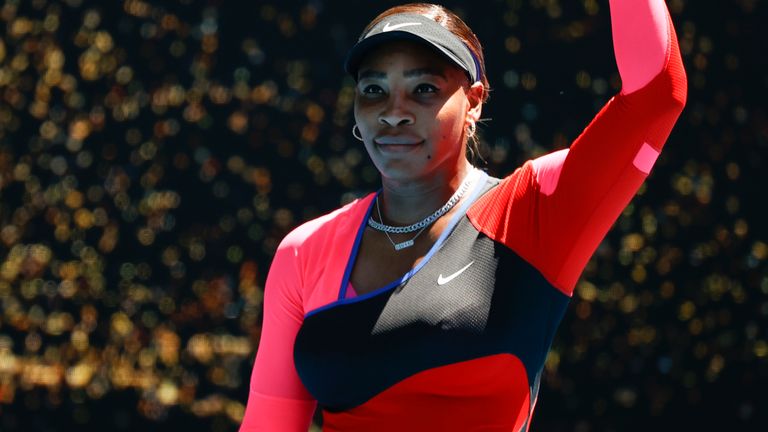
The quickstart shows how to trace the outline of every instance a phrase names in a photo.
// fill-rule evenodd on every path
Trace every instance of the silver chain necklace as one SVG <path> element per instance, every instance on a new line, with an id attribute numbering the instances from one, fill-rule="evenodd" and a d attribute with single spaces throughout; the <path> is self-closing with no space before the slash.
<path id="1" fill-rule="evenodd" d="M 384 233 L 397 251 L 413 246 L 415 240 L 426 228 L 456 205 L 474 180 L 477 170 L 473 169 L 467 176 L 459 188 L 443 206 L 432 214 L 428 216 L 420 221 L 408 226 L 402 227 L 391 226 L 376 221 L 370 216 L 368 220 L 368 225 L 373 228 Z M 402 234 L 414 232 L 415 231 L 419 232 L 412 238 L 403 242 L 397 243 L 393 241 L 389 234 Z M 380 210 L 379 201 L 379 196 L 376 199 L 376 206 L 379 219 L 383 221 Z"/>
<path id="2" fill-rule="evenodd" d="M 397 251 L 413 246 L 416 239 L 428 226 L 423 226 L 414 237 L 406 241 L 397 243 L 392 239 L 388 231 L 383 231 L 386 236 L 396 251 Z M 377 199 L 376 203 L 376 207 L 378 215 L 380 220 L 383 220 L 381 214 L 379 204 Z"/>

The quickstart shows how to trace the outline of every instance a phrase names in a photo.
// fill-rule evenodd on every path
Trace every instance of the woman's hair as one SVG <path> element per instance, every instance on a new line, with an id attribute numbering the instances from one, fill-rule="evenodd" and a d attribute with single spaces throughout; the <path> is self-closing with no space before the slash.
<path id="1" fill-rule="evenodd" d="M 490 86 L 486 75 L 484 58 L 482 46 L 478 38 L 465 22 L 454 13 L 440 5 L 425 3 L 411 3 L 390 8 L 380 14 L 371 21 L 363 31 L 362 35 L 366 34 L 381 21 L 392 15 L 403 13 L 409 13 L 421 15 L 432 19 L 454 34 L 465 44 L 477 61 L 480 69 L 480 79 L 484 88 L 482 103 L 486 102 L 489 96 Z M 468 138 L 467 145 L 467 157 L 474 166 L 482 159 L 479 150 L 479 141 L 476 134 Z"/>

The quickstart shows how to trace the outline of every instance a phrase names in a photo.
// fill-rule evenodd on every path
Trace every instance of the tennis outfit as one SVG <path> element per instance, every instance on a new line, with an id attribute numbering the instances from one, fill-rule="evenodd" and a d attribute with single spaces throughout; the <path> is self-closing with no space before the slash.
<path id="1" fill-rule="evenodd" d="M 623 86 L 569 148 L 532 160 L 501 180 L 481 174 L 466 194 L 442 235 L 416 267 L 391 284 L 358 297 L 348 281 L 375 197 L 374 193 L 295 229 L 280 243 L 267 278 L 263 330 L 252 375 L 250 395 L 241 431 L 306 432 L 317 404 L 323 411 L 323 431 L 527 431 L 536 400 L 543 364 L 578 277 L 601 240 L 647 176 L 684 105 L 686 97 L 686 81 L 674 30 L 663 0 L 611 0 L 611 11 L 615 49 Z"/>

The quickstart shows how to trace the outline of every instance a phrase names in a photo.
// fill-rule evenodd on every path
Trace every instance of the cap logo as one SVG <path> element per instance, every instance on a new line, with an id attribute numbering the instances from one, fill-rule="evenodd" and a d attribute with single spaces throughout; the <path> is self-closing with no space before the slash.
<path id="1" fill-rule="evenodd" d="M 392 25 L 391 23 L 386 23 L 386 24 L 382 30 L 382 32 L 387 32 L 399 29 L 400 28 L 408 26 L 420 25 L 423 23 L 417 22 L 407 22 L 405 23 L 396 24 Z"/>

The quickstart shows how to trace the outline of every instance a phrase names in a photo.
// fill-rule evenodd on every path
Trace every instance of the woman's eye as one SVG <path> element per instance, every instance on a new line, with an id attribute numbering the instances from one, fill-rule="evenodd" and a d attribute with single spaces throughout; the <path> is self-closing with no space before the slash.
<path id="1" fill-rule="evenodd" d="M 418 93 L 436 93 L 439 89 L 433 85 L 429 84 L 420 84 L 416 87 L 415 92 Z"/>
<path id="2" fill-rule="evenodd" d="M 379 94 L 383 93 L 383 89 L 378 85 L 375 85 L 371 84 L 373 85 L 368 85 L 363 88 L 362 93 L 367 94 Z"/>

